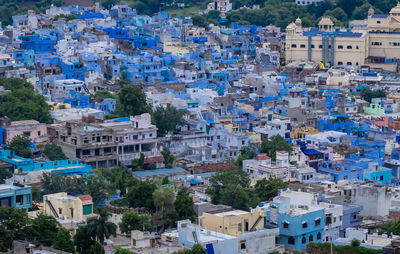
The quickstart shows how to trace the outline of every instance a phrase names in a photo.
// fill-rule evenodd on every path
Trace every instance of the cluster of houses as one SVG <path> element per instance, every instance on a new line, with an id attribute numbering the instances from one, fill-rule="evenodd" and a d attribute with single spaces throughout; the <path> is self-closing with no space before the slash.
<path id="1" fill-rule="evenodd" d="M 191 247 L 197 243 L 204 245 L 209 253 L 266 253 L 288 249 L 304 251 L 310 242 L 328 242 L 346 246 L 356 237 L 364 247 L 394 251 L 393 240 L 398 237 L 391 234 L 378 235 L 376 229 L 389 220 L 400 221 L 400 79 L 398 72 L 396 53 L 391 53 L 382 60 L 377 47 L 394 47 L 394 43 L 376 42 L 370 38 L 386 40 L 398 36 L 397 23 L 386 21 L 400 13 L 400 6 L 395 7 L 388 16 L 369 13 L 367 29 L 342 31 L 334 27 L 331 20 L 322 18 L 319 28 L 303 28 L 300 19 L 289 25 L 285 35 L 275 26 L 240 25 L 196 27 L 191 18 L 162 12 L 152 16 L 140 15 L 127 5 L 115 5 L 110 10 L 102 9 L 97 3 L 90 6 L 50 7 L 44 15 L 30 11 L 25 15 L 13 16 L 13 25 L 0 27 L 0 76 L 25 78 L 44 96 L 51 107 L 51 124 L 41 123 L 35 120 L 12 121 L 4 115 L 0 120 L 0 167 L 10 170 L 14 176 L 0 187 L 0 205 L 29 209 L 32 204 L 32 186 L 40 184 L 42 173 L 70 175 L 85 175 L 97 168 L 131 167 L 131 161 L 144 155 L 144 165 L 154 165 L 155 169 L 131 172 L 136 179 L 145 180 L 166 176 L 188 188 L 195 202 L 196 222 L 178 221 L 176 230 L 164 232 L 159 240 L 167 246 Z M 275 197 L 245 212 L 228 206 L 210 204 L 210 198 L 205 191 L 212 176 L 219 172 L 241 169 L 250 176 L 252 185 L 261 179 L 279 178 L 289 186 Z M 106 116 L 116 110 L 117 100 L 113 98 L 96 98 L 91 95 L 104 89 L 115 95 L 123 88 L 116 82 L 125 77 L 129 85 L 141 86 L 146 95 L 147 102 L 155 108 L 170 105 L 185 111 L 184 124 L 164 137 L 159 137 L 149 113 L 112 119 Z M 43 212 L 56 218 L 73 233 L 79 225 L 94 215 L 92 198 L 88 195 L 71 196 L 66 193 L 44 195 Z M 22 158 L 6 147 L 18 134 L 30 136 L 35 159 Z M 262 143 L 277 135 L 293 146 L 291 151 L 277 151 L 274 160 L 260 150 Z M 40 155 L 40 149 L 47 143 L 57 144 L 69 159 L 49 162 Z M 150 248 L 156 245 L 154 235 L 136 232 L 131 234 L 133 248 Z M 214 1 L 208 5 L 208 10 L 221 10 L 222 17 L 233 8 L 228 1 Z M 239 156 L 242 147 L 255 150 L 256 157 L 244 160 L 240 169 L 233 161 Z M 362 96 L 363 89 L 384 89 L 387 96 L 366 101 Z M 176 158 L 172 168 L 165 168 L 163 150 L 169 150 Z M 296 1 L 298 5 L 315 1 Z"/>

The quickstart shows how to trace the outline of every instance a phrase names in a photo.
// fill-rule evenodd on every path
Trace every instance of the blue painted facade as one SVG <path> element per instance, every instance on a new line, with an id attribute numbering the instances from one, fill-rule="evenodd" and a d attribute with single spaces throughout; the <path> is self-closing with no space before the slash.
<path id="1" fill-rule="evenodd" d="M 6 180 L 6 184 L 0 184 L 0 206 L 3 207 L 12 207 L 19 208 L 27 210 L 32 207 L 32 187 L 30 186 L 25 186 L 18 184 L 13 183 L 11 180 Z"/>
<path id="2" fill-rule="evenodd" d="M 36 53 L 50 53 L 55 51 L 55 40 L 53 40 L 47 37 L 43 37 L 43 38 L 38 35 L 20 35 L 19 38 L 21 41 L 20 47 L 27 50 L 32 50 Z"/>

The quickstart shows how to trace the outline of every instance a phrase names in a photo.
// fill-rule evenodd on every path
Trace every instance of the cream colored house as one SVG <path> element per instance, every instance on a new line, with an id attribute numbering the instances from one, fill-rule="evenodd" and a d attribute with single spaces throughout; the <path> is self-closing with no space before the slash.
<path id="1" fill-rule="evenodd" d="M 97 216 L 93 212 L 93 203 L 91 195 L 82 195 L 77 197 L 69 195 L 65 192 L 60 193 L 56 193 L 43 196 L 44 207 L 43 212 L 45 215 L 49 215 L 54 217 L 66 228 L 73 231 L 77 228 L 78 224 L 86 223 L 89 218 Z"/>
<path id="2" fill-rule="evenodd" d="M 238 236 L 244 233 L 259 230 L 264 228 L 265 211 L 254 209 L 250 212 L 240 210 L 236 210 L 220 213 L 213 214 L 209 213 L 203 213 L 203 215 L 199 217 L 200 226 L 207 230 L 230 235 L 234 236 Z"/>
<path id="3" fill-rule="evenodd" d="M 328 18 L 322 18 L 318 25 L 318 28 L 303 28 L 300 18 L 294 23 L 287 25 L 285 46 L 286 64 L 296 61 L 303 62 L 316 62 L 320 61 L 329 66 L 341 66 L 350 65 L 355 66 L 366 65 L 375 68 L 382 68 L 389 71 L 397 71 L 397 59 L 400 55 L 400 3 L 391 10 L 389 15 L 374 14 L 372 8 L 369 12 L 367 22 L 368 26 L 367 30 L 360 30 L 340 29 L 335 27 L 332 21 Z"/>

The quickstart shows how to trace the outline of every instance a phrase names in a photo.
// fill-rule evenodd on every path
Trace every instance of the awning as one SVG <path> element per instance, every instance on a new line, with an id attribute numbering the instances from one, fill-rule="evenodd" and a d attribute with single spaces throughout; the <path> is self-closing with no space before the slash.
<path id="1" fill-rule="evenodd" d="M 315 220 L 315 221 L 320 220 L 321 220 L 321 217 L 317 217 Z"/>
<path id="2" fill-rule="evenodd" d="M 307 155 L 318 155 L 322 154 L 322 153 L 314 149 L 309 149 L 307 150 L 303 150 L 302 152 Z"/>
<path id="3" fill-rule="evenodd" d="M 187 181 L 192 185 L 196 185 L 200 183 L 197 181 L 192 179 L 192 180 Z"/>

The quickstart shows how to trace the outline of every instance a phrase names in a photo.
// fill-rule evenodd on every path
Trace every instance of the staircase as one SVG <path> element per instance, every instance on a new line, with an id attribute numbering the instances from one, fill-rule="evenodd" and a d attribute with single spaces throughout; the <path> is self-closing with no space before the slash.
<path id="1" fill-rule="evenodd" d="M 46 200 L 46 203 L 49 205 L 50 209 L 55 217 L 58 218 L 59 218 L 57 211 L 55 209 L 52 204 L 49 200 Z"/>
<path id="2" fill-rule="evenodd" d="M 256 227 L 258 224 L 263 218 L 262 216 L 259 216 L 256 221 L 253 225 L 250 230 L 251 232 L 256 230 Z"/>

